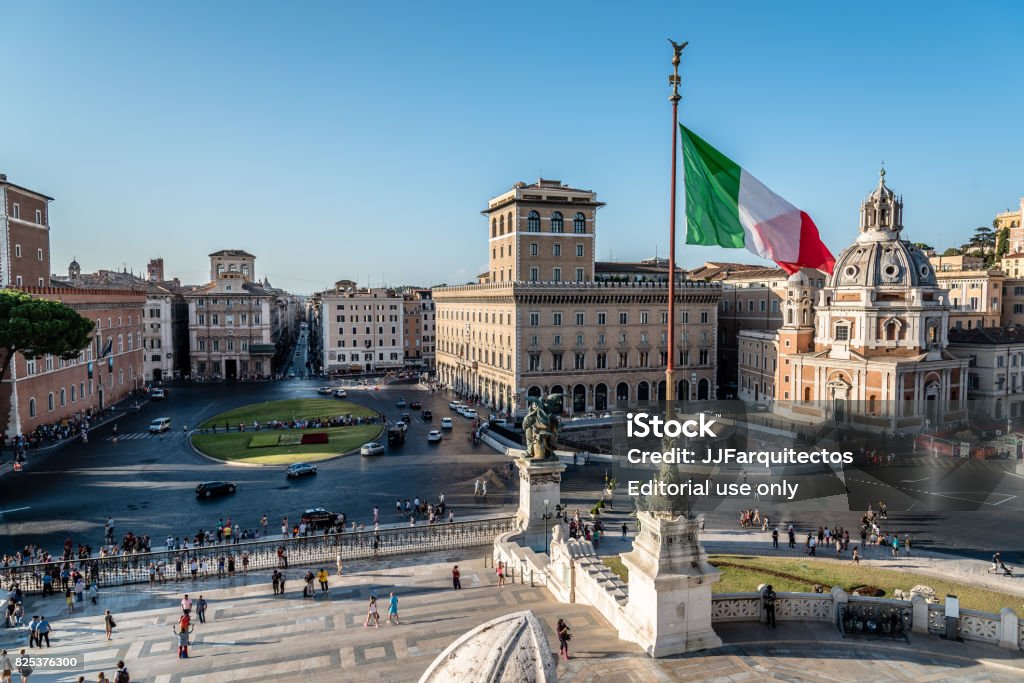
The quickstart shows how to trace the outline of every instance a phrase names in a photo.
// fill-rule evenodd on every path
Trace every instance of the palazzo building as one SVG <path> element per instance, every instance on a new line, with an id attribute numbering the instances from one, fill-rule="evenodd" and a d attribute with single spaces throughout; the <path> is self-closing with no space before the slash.
<path id="1" fill-rule="evenodd" d="M 777 359 L 774 386 L 774 412 L 796 418 L 815 421 L 829 420 L 882 430 L 910 430 L 966 418 L 968 359 L 955 357 L 947 348 L 951 309 L 949 292 L 941 286 L 925 253 L 901 237 L 903 201 L 886 185 L 883 170 L 877 189 L 861 205 L 859 235 L 853 244 L 841 252 L 824 288 L 817 292 L 802 272 L 791 276 L 787 283 L 782 325 L 775 334 L 772 352 Z M 741 346 L 765 343 L 764 334 L 741 336 Z M 753 376 L 740 364 L 741 386 Z M 764 383 L 760 369 L 755 380 Z"/>
<path id="2" fill-rule="evenodd" d="M 601 204 L 594 192 L 566 186 L 557 180 L 541 180 L 533 184 L 518 183 L 509 191 L 491 200 L 483 213 L 488 219 L 490 268 L 478 284 L 437 288 L 432 291 L 436 309 L 436 364 L 438 380 L 463 394 L 477 396 L 497 411 L 523 411 L 528 398 L 561 392 L 565 411 L 576 414 L 642 405 L 664 398 L 667 357 L 668 278 L 667 263 L 658 276 L 658 263 L 629 264 L 595 263 L 596 217 Z M 678 331 L 676 343 L 677 393 L 681 400 L 716 397 L 716 317 L 721 294 L 719 283 L 683 281 L 677 272 L 676 303 Z"/>

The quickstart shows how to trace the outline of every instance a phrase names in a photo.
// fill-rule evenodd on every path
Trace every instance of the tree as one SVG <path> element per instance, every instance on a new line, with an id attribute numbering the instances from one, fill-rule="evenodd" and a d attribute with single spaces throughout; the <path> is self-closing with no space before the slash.
<path id="1" fill-rule="evenodd" d="M 1008 253 L 1009 247 L 1009 228 L 1003 228 L 998 230 L 996 244 L 996 258 L 1000 259 Z"/>
<path id="2" fill-rule="evenodd" d="M 951 256 L 957 256 L 963 254 L 963 250 L 959 248 L 953 247 L 949 247 L 943 251 L 942 256 L 946 257 Z"/>
<path id="3" fill-rule="evenodd" d="M 0 368 L 0 383 L 5 380 L 15 355 L 19 353 L 30 359 L 36 359 L 46 355 L 53 355 L 66 360 L 74 359 L 90 344 L 94 323 L 78 314 L 75 310 L 59 301 L 33 298 L 22 291 L 6 289 L 0 291 L 0 346 L 6 353 Z"/>
<path id="4" fill-rule="evenodd" d="M 926 243 L 920 242 L 915 242 L 912 244 L 922 251 L 934 251 L 934 248 Z"/>

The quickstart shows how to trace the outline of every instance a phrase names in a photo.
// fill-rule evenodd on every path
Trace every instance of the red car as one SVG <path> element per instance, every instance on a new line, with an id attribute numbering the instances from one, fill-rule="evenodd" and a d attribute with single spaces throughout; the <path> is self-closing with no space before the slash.
<path id="1" fill-rule="evenodd" d="M 411 402 L 410 407 L 412 409 L 420 409 L 422 405 L 420 401 L 415 401 Z"/>

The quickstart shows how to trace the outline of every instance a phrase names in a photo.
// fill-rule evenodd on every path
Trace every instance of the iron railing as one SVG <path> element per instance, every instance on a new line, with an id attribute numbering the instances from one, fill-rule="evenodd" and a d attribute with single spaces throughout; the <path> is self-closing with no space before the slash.
<path id="1" fill-rule="evenodd" d="M 190 565 L 193 559 L 200 564 L 205 563 L 205 572 L 199 578 L 217 575 L 220 558 L 234 559 L 236 574 L 243 571 L 243 557 L 247 558 L 247 570 L 256 570 L 318 564 L 334 567 L 339 557 L 344 561 L 404 554 L 449 550 L 491 544 L 496 536 L 516 528 L 515 516 L 436 524 L 305 536 L 296 538 L 249 541 L 232 544 L 216 544 L 182 550 L 161 551 L 71 560 L 71 568 L 78 569 L 85 577 L 87 585 L 95 581 L 100 588 L 151 581 L 151 566 L 158 581 L 191 578 Z M 50 574 L 55 592 L 62 589 L 60 574 L 65 562 L 0 566 L 0 578 L 5 588 L 19 587 L 26 594 L 43 592 L 43 575 Z"/>

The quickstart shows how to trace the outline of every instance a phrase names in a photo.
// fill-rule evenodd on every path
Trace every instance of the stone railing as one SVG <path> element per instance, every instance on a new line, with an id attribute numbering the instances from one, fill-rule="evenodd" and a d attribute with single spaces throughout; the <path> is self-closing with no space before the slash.
<path id="1" fill-rule="evenodd" d="M 243 572 L 243 556 L 248 562 L 248 569 L 255 570 L 315 564 L 334 566 L 338 558 L 350 560 L 457 549 L 492 544 L 497 536 L 516 528 L 515 518 L 510 516 L 457 522 L 370 530 L 284 539 L 254 541 L 235 544 L 218 544 L 177 551 L 164 551 L 75 560 L 71 564 L 85 575 L 87 583 L 95 580 L 101 588 L 149 581 L 151 566 L 158 572 L 157 576 L 172 580 L 189 575 L 189 566 L 192 560 L 205 564 L 206 574 L 215 575 L 220 558 L 234 558 L 236 572 Z M 0 568 L 0 580 L 5 588 L 16 585 L 25 593 L 43 592 L 43 575 L 50 573 L 55 589 L 60 589 L 59 575 L 63 563 L 56 562 L 47 564 L 27 564 Z"/>
<path id="2" fill-rule="evenodd" d="M 840 588 L 833 588 L 832 593 L 777 593 L 776 606 L 776 620 L 835 622 L 842 613 L 841 608 L 866 613 L 888 614 L 892 618 L 909 626 L 914 633 L 939 635 L 946 633 L 945 608 L 942 604 L 930 604 L 920 595 L 909 601 L 848 595 Z M 958 635 L 962 640 L 986 643 L 1010 649 L 1024 650 L 1024 626 L 1011 608 L 1004 608 L 999 615 L 961 608 L 958 623 Z M 727 593 L 712 595 L 712 622 L 763 621 L 765 617 L 760 593 Z"/>

